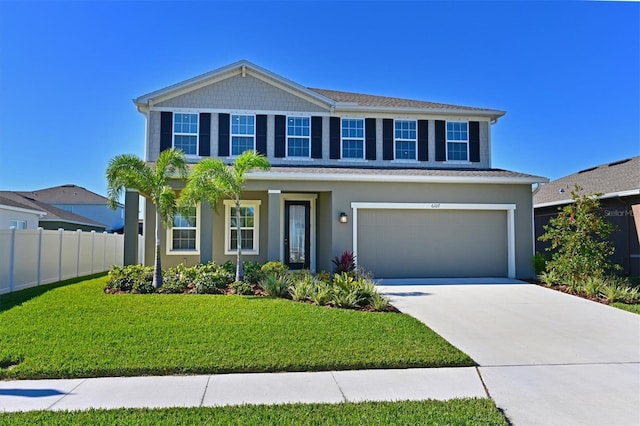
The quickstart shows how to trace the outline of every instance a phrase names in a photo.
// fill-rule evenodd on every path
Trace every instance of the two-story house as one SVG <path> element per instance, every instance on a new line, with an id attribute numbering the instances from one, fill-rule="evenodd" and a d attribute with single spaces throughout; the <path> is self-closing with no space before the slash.
<path id="1" fill-rule="evenodd" d="M 506 113 L 497 110 L 308 88 L 244 60 L 134 99 L 136 106 L 146 119 L 146 161 L 154 162 L 161 151 L 170 147 L 182 148 L 193 163 L 210 156 L 230 162 L 248 148 L 266 155 L 273 166 L 269 172 L 250 172 L 242 198 L 241 229 L 244 259 L 256 261 L 280 260 L 294 269 L 332 270 L 331 259 L 346 250 L 355 252 L 358 265 L 380 278 L 403 277 L 532 277 L 531 258 L 533 253 L 532 184 L 546 182 L 546 178 L 491 168 L 491 126 Z M 162 241 L 163 265 L 234 260 L 236 247 L 233 203 L 225 201 L 214 209 L 202 204 L 188 217 L 177 217 L 172 228 L 165 230 Z M 145 203 L 145 264 L 153 265 L 155 216 L 152 203 Z M 125 219 L 137 220 L 137 194 L 127 194 Z M 136 253 L 136 239 L 125 233 L 127 253 Z M 177 190 L 185 184 L 176 180 Z"/>

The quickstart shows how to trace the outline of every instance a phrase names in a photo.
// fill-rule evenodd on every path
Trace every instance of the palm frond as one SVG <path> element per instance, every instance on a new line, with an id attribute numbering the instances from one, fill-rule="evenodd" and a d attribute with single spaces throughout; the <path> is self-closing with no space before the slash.
<path id="1" fill-rule="evenodd" d="M 149 197 L 151 193 L 151 188 L 153 180 L 151 171 L 144 162 L 137 156 L 130 154 L 123 154 L 115 157 L 110 160 L 106 171 L 107 187 L 107 195 L 109 206 L 114 209 L 119 199 L 127 188 L 136 190 L 143 196 Z"/>
<path id="2" fill-rule="evenodd" d="M 157 203 L 157 207 L 162 221 L 165 227 L 171 227 L 174 217 L 178 211 L 176 200 L 176 194 L 174 190 L 168 186 L 162 187 L 158 197 Z"/>

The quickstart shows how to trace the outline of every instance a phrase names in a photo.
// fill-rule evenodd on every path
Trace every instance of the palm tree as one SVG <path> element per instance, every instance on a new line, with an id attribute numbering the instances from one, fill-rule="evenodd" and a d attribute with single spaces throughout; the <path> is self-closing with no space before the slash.
<path id="1" fill-rule="evenodd" d="M 192 206 L 198 202 L 206 201 L 214 208 L 222 198 L 232 198 L 235 203 L 235 216 L 237 252 L 236 259 L 236 281 L 243 281 L 242 250 L 241 227 L 240 195 L 243 190 L 246 174 L 255 169 L 266 170 L 270 169 L 270 164 L 264 156 L 252 150 L 247 150 L 237 157 L 230 167 L 219 159 L 209 158 L 203 160 L 195 165 L 192 172 L 187 181 L 186 188 L 181 192 L 180 202 L 182 206 Z"/>
<path id="2" fill-rule="evenodd" d="M 170 227 L 177 212 L 176 192 L 167 184 L 171 178 L 178 177 L 185 180 L 187 173 L 187 163 L 184 151 L 172 148 L 161 152 L 154 165 L 149 165 L 135 155 L 128 154 L 118 155 L 110 160 L 106 172 L 108 186 L 107 193 L 110 207 L 115 209 L 117 201 L 126 189 L 134 189 L 142 196 L 152 201 L 156 209 L 156 217 L 155 232 L 156 236 L 155 261 L 153 281 L 153 286 L 158 289 L 162 284 L 162 274 L 160 254 L 160 222 L 166 227 Z"/>

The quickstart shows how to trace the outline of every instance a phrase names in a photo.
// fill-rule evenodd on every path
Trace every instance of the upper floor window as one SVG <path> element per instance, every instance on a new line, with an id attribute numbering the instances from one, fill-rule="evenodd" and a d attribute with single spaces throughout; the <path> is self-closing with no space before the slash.
<path id="1" fill-rule="evenodd" d="M 178 214 L 174 215 L 173 225 L 169 230 L 170 252 L 174 252 L 197 251 L 197 210 L 195 206 L 187 211 L 184 215 Z"/>
<path id="2" fill-rule="evenodd" d="M 231 156 L 237 156 L 248 150 L 255 150 L 255 115 L 235 115 L 231 115 Z"/>
<path id="3" fill-rule="evenodd" d="M 287 157 L 297 157 L 310 158 L 310 117 L 287 117 Z"/>
<path id="4" fill-rule="evenodd" d="M 417 122 L 414 120 L 396 120 L 394 126 L 395 156 L 395 160 L 417 160 Z"/>
<path id="5" fill-rule="evenodd" d="M 446 132 L 447 140 L 446 144 L 447 150 L 447 161 L 468 161 L 469 157 L 469 141 L 468 122 L 461 122 L 449 121 L 446 123 L 447 127 Z"/>
<path id="6" fill-rule="evenodd" d="M 15 227 L 17 229 L 27 229 L 27 222 L 23 220 L 10 220 L 9 225 L 10 229 L 11 227 Z"/>
<path id="7" fill-rule="evenodd" d="M 341 136 L 342 158 L 355 159 L 364 159 L 364 119 L 347 119 L 343 118 L 341 124 Z"/>
<path id="8" fill-rule="evenodd" d="M 183 150 L 186 155 L 197 155 L 198 143 L 198 114 L 182 113 L 174 113 L 174 148 Z"/>

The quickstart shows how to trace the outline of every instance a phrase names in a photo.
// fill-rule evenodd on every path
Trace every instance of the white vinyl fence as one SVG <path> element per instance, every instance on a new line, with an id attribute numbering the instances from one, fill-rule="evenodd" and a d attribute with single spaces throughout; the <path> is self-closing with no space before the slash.
<path id="1" fill-rule="evenodd" d="M 124 248 L 124 235 L 91 232 L 55 230 L 18 230 L 13 228 L 8 230 L 0 230 L 0 294 L 6 293 L 70 278 L 88 275 L 109 270 L 111 265 L 123 266 Z"/>

